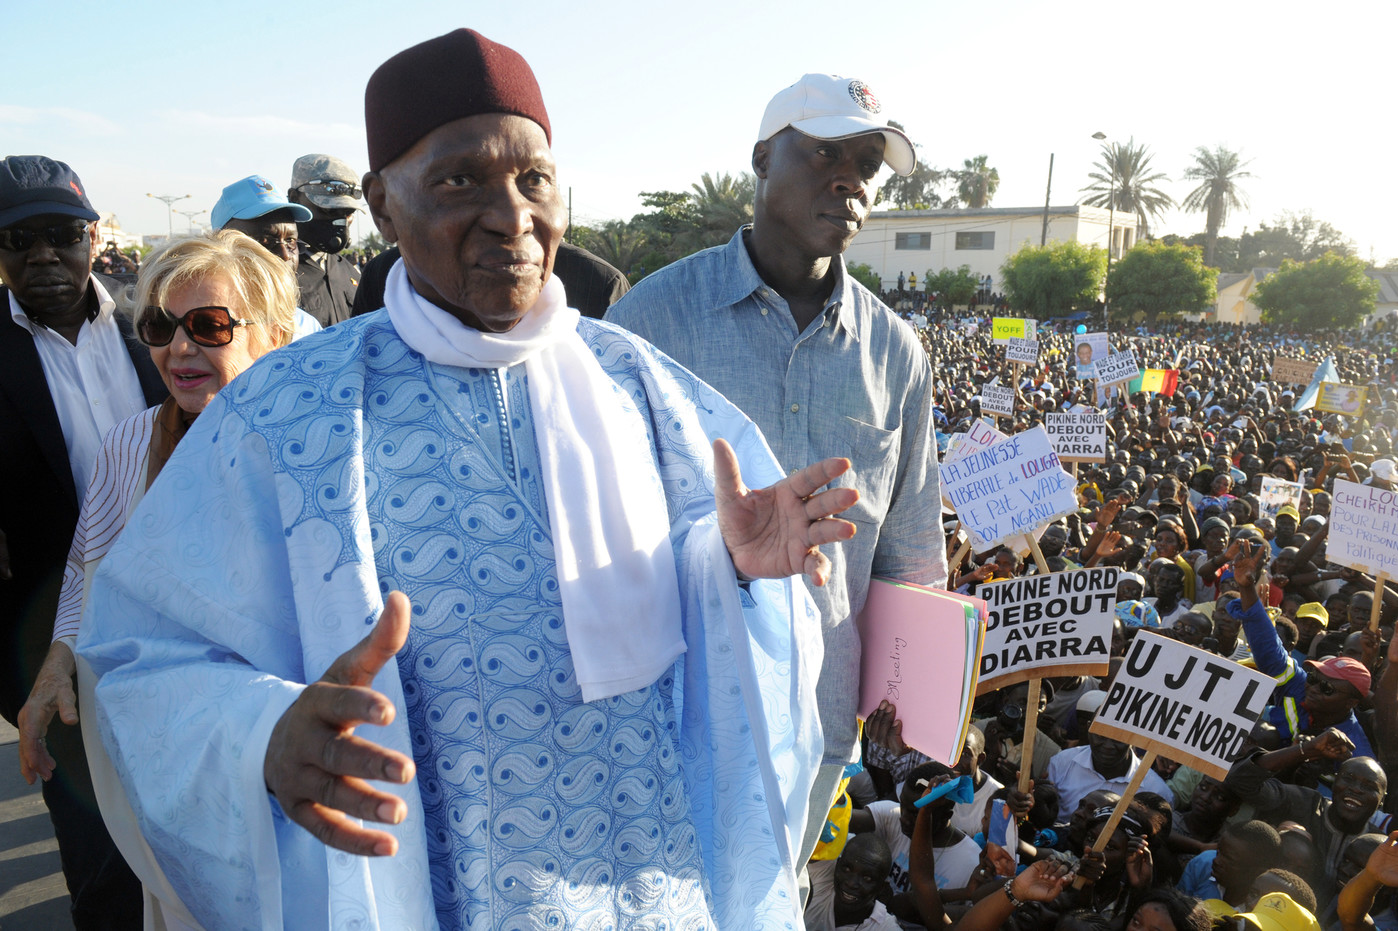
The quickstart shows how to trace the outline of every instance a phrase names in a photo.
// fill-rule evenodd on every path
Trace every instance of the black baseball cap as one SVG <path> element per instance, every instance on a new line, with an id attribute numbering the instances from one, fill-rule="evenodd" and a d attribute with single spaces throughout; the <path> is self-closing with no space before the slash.
<path id="1" fill-rule="evenodd" d="M 78 176 L 66 163 L 41 156 L 11 156 L 0 160 L 0 229 L 35 216 L 50 215 L 69 216 L 91 222 L 99 219 L 99 214 L 92 208 Z"/>

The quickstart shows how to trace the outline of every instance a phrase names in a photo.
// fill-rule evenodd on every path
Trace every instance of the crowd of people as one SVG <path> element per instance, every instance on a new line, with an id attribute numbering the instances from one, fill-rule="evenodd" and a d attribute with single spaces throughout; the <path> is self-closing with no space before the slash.
<path id="1" fill-rule="evenodd" d="M 1398 487 L 1393 451 L 1398 435 L 1398 349 L 1389 337 L 1365 332 L 1305 334 L 1272 328 L 1174 324 L 1113 333 L 1114 350 L 1133 349 L 1142 365 L 1179 370 L 1173 396 L 1115 393 L 1104 403 L 1094 382 L 1076 377 L 1073 329 L 1040 328 L 1041 365 L 1010 366 L 990 337 L 990 319 L 963 316 L 930 322 L 919 334 L 939 373 L 938 445 L 985 416 L 1010 433 L 1043 424 L 1046 413 L 1095 409 L 1105 412 L 1109 439 L 1102 462 L 1076 466 L 1079 511 L 1047 526 L 1039 544 L 1049 572 L 1102 565 L 1119 568 L 1112 675 L 1138 631 L 1149 629 L 1275 676 L 1277 691 L 1223 781 L 1158 755 L 1102 853 L 1089 850 L 1140 763 L 1138 750 L 1089 730 L 1111 676 L 1044 679 L 1028 794 L 1018 791 L 1027 686 L 1002 689 L 979 699 L 965 753 L 953 768 L 934 763 L 902 742 L 899 710 L 886 704 L 869 718 L 862 771 L 851 780 L 851 836 L 876 835 L 883 844 L 860 842 L 848 870 L 833 873 L 870 928 L 888 926 L 983 928 L 1173 927 L 1354 928 L 1398 926 L 1393 904 L 1398 840 L 1391 840 L 1387 771 L 1398 759 L 1397 589 L 1325 559 L 1331 483 L 1336 476 L 1389 490 Z M 1334 361 L 1341 382 L 1368 388 L 1370 402 L 1357 417 L 1295 409 L 1306 386 L 1274 380 L 1271 363 L 1281 357 Z M 998 548 L 952 566 L 949 587 L 972 596 L 984 584 L 1043 570 L 1012 548 Z M 1006 851 L 985 840 L 991 802 L 998 797 L 1022 818 L 1019 851 Z M 978 388 L 995 378 L 1018 389 L 1013 416 L 982 415 Z M 1300 502 L 1271 513 L 1258 494 L 1266 476 L 1302 484 Z M 863 890 L 856 879 L 872 845 L 883 859 L 881 889 Z M 967 794 L 916 807 L 920 796 L 961 775 L 969 778 Z M 948 550 L 957 547 L 957 520 L 947 513 Z"/>
<path id="2" fill-rule="evenodd" d="M 1146 367 L 1178 371 L 1172 395 L 1127 394 L 1079 377 L 1070 329 L 1041 324 L 1038 365 L 1008 365 L 984 314 L 1006 312 L 989 279 L 971 311 L 935 313 L 911 278 L 881 300 L 847 276 L 841 256 L 867 215 L 878 170 L 912 171 L 914 150 L 862 81 L 812 73 L 770 100 L 753 147 L 754 220 L 731 239 L 630 284 L 602 260 L 567 244 L 543 96 L 518 53 L 462 29 L 389 58 L 366 89 L 367 175 L 324 153 L 298 158 L 285 187 L 258 173 L 230 180 L 211 212 L 214 232 L 177 239 L 141 260 L 101 246 L 94 211 L 72 166 L 36 155 L 0 159 L 0 474 L 0 714 L 19 725 L 22 774 L 43 782 L 79 927 L 670 927 L 856 929 L 1398 928 L 1398 831 L 1390 835 L 1387 769 L 1398 760 L 1398 588 L 1326 559 L 1332 480 L 1398 488 L 1398 347 L 1391 336 L 1178 324 L 1100 327 Z M 1095 565 L 1118 568 L 1112 670 L 1141 630 L 1153 630 L 1276 678 L 1275 694 L 1224 779 L 1133 748 L 1091 730 L 1112 675 L 1049 678 L 981 695 L 959 760 L 934 761 L 903 741 L 903 723 L 924 709 L 885 704 L 859 722 L 859 614 L 874 576 L 974 594 L 986 583 Z M 983 385 L 1013 385 L 1015 412 L 994 421 L 1006 434 L 1037 427 L 1050 412 L 1102 410 L 1109 435 L 1101 460 L 1075 466 L 1078 510 L 1042 529 L 1042 564 L 1009 547 L 971 555 L 938 490 L 938 458 L 980 419 Z M 1356 415 L 1316 414 L 1271 368 L 1283 358 L 1333 361 L 1337 380 L 1370 389 Z M 374 257 L 347 251 L 353 217 L 366 206 L 391 249 Z M 1259 496 L 1268 475 L 1302 486 L 1297 503 L 1271 510 Z M 1018 826 L 1009 848 L 987 840 L 997 800 Z"/>

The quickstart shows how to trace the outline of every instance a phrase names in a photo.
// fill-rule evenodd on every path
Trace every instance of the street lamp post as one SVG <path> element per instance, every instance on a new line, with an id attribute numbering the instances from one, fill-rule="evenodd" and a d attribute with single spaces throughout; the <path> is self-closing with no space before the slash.
<path id="1" fill-rule="evenodd" d="M 205 210 L 193 211 L 177 210 L 173 212 L 179 213 L 187 218 L 188 224 L 188 231 L 191 235 L 195 232 L 194 221 L 195 217 L 208 212 Z"/>
<path id="2" fill-rule="evenodd" d="M 190 199 L 193 195 L 158 195 L 147 193 L 146 196 L 162 201 L 167 205 L 168 217 L 168 231 L 167 238 L 173 239 L 173 203 L 177 202 L 184 199 Z"/>
<path id="3" fill-rule="evenodd" d="M 1109 192 L 1109 226 L 1107 238 L 1107 266 L 1104 278 L 1103 298 L 1104 308 L 1104 329 L 1109 329 L 1109 299 L 1107 295 L 1107 285 L 1110 275 L 1114 247 L 1115 161 L 1114 153 L 1108 148 L 1108 160 L 1111 177 Z M 1093 134 L 1092 138 L 1099 141 L 1103 141 L 1107 139 L 1106 135 L 1100 131 Z"/>

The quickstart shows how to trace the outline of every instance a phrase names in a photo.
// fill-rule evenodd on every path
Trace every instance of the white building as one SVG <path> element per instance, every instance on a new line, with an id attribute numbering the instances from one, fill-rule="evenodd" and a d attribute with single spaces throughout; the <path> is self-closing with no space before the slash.
<path id="1" fill-rule="evenodd" d="M 846 262 L 869 264 L 881 277 L 884 289 L 896 288 L 899 274 L 915 274 L 920 286 L 925 274 L 967 265 L 976 277 L 992 276 L 992 290 L 999 290 L 1001 267 L 1007 257 L 1027 243 L 1038 246 L 1043 235 L 1045 212 L 1043 207 L 1001 208 L 873 211 L 845 255 Z M 1048 207 L 1047 242 L 1075 241 L 1107 248 L 1109 210 L 1083 205 Z M 1117 211 L 1111 223 L 1114 261 L 1136 242 L 1136 215 Z"/>

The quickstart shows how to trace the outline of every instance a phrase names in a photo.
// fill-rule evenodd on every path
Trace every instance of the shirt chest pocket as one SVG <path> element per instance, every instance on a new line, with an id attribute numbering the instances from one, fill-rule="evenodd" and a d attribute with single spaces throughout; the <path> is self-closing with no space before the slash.
<path id="1" fill-rule="evenodd" d="M 837 456 L 851 459 L 852 469 L 833 484 L 858 489 L 861 500 L 840 516 L 859 524 L 864 524 L 875 529 L 883 522 L 891 500 L 900 449 L 901 431 L 882 428 L 844 415 L 834 415 L 815 419 L 813 434 L 815 457 Z"/>

